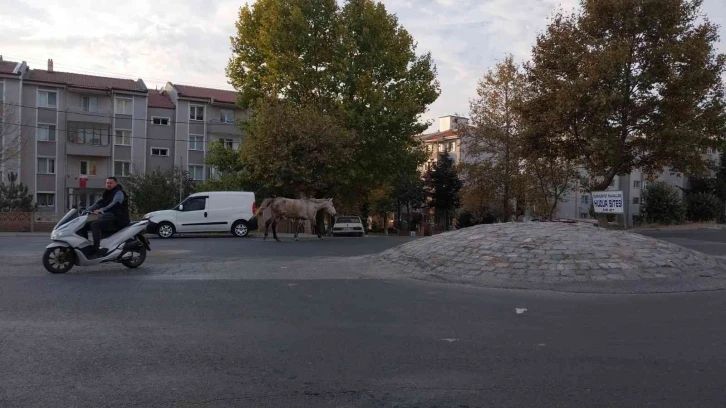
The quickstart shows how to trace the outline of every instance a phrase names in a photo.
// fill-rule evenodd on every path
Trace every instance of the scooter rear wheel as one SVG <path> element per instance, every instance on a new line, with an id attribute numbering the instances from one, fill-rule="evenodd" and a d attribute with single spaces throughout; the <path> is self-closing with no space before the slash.
<path id="1" fill-rule="evenodd" d="M 128 259 L 124 259 L 121 263 L 125 266 L 129 268 L 136 268 L 140 266 L 144 263 L 146 257 L 147 251 L 143 246 L 128 253 L 132 257 Z"/>
<path id="2" fill-rule="evenodd" d="M 72 248 L 68 247 L 56 247 L 52 248 L 49 248 L 44 252 L 42 260 L 44 266 L 47 271 L 53 274 L 62 274 L 68 272 L 74 266 L 75 258 L 75 254 Z"/>

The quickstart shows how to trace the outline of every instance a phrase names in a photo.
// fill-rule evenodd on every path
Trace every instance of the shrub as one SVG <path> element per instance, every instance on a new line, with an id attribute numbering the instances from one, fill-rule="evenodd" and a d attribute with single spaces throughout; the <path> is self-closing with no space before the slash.
<path id="1" fill-rule="evenodd" d="M 686 206 L 680 198 L 676 189 L 670 185 L 664 182 L 655 182 L 650 184 L 643 192 L 643 203 L 641 213 L 646 223 L 668 225 L 682 223 L 685 218 L 687 209 Z"/>
<path id="2" fill-rule="evenodd" d="M 719 200 L 715 195 L 708 193 L 695 193 L 687 196 L 687 219 L 695 222 L 710 221 L 715 220 L 718 216 L 721 208 L 721 204 Z"/>
<path id="3" fill-rule="evenodd" d="M 474 216 L 472 212 L 467 210 L 459 214 L 457 218 L 457 222 L 458 228 L 466 228 L 475 225 Z"/>

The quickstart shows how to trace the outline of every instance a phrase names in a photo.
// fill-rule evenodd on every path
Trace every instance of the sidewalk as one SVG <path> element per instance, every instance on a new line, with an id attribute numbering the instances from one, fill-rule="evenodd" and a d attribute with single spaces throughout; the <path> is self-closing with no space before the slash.
<path id="1" fill-rule="evenodd" d="M 701 229 L 726 229 L 726 224 L 708 223 L 694 223 L 690 224 L 675 225 L 665 226 L 651 226 L 637 227 L 629 229 L 630 232 L 641 232 L 664 231 L 685 231 Z"/>

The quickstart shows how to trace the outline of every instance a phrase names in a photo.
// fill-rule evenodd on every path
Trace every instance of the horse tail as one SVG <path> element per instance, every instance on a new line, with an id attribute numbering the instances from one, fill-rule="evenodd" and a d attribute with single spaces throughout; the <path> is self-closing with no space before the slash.
<path id="1" fill-rule="evenodd" d="M 254 215 L 256 217 L 258 217 L 271 203 L 273 199 L 271 198 L 267 198 L 262 202 L 260 206 L 256 211 Z"/>

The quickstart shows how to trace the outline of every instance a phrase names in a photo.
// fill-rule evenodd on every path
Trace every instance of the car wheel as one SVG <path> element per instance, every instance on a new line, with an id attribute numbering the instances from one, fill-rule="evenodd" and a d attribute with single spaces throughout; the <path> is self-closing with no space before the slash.
<path id="1" fill-rule="evenodd" d="M 175 230 L 174 225 L 168 222 L 163 222 L 158 225 L 157 232 L 157 236 L 158 234 L 159 238 L 166 239 L 170 238 L 175 234 Z"/>
<path id="2" fill-rule="evenodd" d="M 231 231 L 234 236 L 239 237 L 246 237 L 249 233 L 249 229 L 247 223 L 243 221 L 236 221 L 233 225 Z"/>

